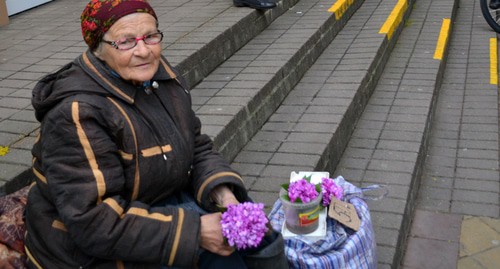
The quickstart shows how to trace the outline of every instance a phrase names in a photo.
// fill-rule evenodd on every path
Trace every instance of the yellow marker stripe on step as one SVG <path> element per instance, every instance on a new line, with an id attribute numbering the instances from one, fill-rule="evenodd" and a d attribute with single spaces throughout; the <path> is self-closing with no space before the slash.
<path id="1" fill-rule="evenodd" d="M 382 26 L 379 32 L 381 34 L 387 34 L 387 38 L 390 40 L 394 32 L 395 31 L 402 20 L 405 12 L 407 10 L 408 6 L 407 0 L 398 0 L 398 2 L 385 22 Z"/>
<path id="2" fill-rule="evenodd" d="M 336 20 L 339 20 L 348 9 L 351 4 L 355 1 L 353 0 L 337 0 L 328 10 L 328 12 L 334 13 L 335 15 Z"/>
<path id="3" fill-rule="evenodd" d="M 9 147 L 7 146 L 3 147 L 5 146 L 0 146 L 0 156 L 5 156 L 9 151 Z"/>
<path id="4" fill-rule="evenodd" d="M 494 38 L 490 38 L 490 84 L 498 85 L 498 56 L 497 52 L 498 48 L 497 47 L 497 39 L 496 37 Z"/>
<path id="5" fill-rule="evenodd" d="M 444 52 L 445 49 L 448 41 L 449 32 L 450 28 L 450 24 L 451 20 L 448 18 L 444 18 L 442 24 L 441 29 L 436 47 L 435 53 L 434 55 L 434 59 L 441 60 L 442 60 Z"/>

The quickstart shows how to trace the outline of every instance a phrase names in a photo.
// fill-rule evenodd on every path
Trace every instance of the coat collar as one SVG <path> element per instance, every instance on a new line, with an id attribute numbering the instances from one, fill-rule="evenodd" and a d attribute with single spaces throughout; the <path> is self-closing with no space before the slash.
<path id="1" fill-rule="evenodd" d="M 78 63 L 84 70 L 88 74 L 111 94 L 133 105 L 138 87 L 120 78 L 88 49 L 87 51 L 80 56 L 77 60 Z M 161 55 L 160 64 L 158 70 L 151 80 L 158 81 L 158 82 L 173 79 L 179 82 L 179 75 L 175 69 L 173 69 L 165 58 Z"/>

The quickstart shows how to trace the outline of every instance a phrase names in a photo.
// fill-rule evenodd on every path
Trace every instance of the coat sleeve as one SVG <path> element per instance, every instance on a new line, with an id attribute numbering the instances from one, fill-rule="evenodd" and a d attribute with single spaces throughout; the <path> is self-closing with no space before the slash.
<path id="1" fill-rule="evenodd" d="M 196 200 L 202 207 L 210 211 L 216 211 L 217 209 L 216 205 L 210 200 L 210 193 L 217 185 L 226 184 L 231 188 L 237 199 L 241 202 L 249 200 L 248 196 L 242 177 L 234 170 L 230 166 L 227 160 L 225 160 L 221 154 L 214 149 L 213 143 L 209 136 L 205 134 L 201 134 L 201 121 L 196 117 L 194 117 L 195 129 L 195 143 L 193 167 L 193 180 Z"/>
<path id="2" fill-rule="evenodd" d="M 110 133 L 116 130 L 115 126 L 104 126 L 110 122 L 104 119 L 98 107 L 74 101 L 65 102 L 55 109 L 44 119 L 42 163 L 48 186 L 49 195 L 70 235 L 80 249 L 89 255 L 105 259 L 113 259 L 126 261 L 155 263 L 179 267 L 191 267 L 196 260 L 199 243 L 199 232 L 200 220 L 198 214 L 175 207 L 152 207 L 138 201 L 128 202 L 130 197 L 124 197 L 128 193 L 118 148 Z"/>

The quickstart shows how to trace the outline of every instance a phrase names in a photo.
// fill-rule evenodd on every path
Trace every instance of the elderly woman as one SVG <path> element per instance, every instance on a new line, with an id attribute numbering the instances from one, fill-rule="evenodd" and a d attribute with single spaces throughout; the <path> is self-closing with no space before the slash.
<path id="1" fill-rule="evenodd" d="M 36 183 L 30 190 L 26 212 L 26 247 L 30 268 L 233 268 L 246 268 L 244 256 L 225 243 L 221 231 L 220 218 L 216 204 L 226 206 L 249 200 L 242 179 L 214 149 L 209 137 L 200 133 L 201 125 L 191 108 L 191 97 L 181 77 L 161 55 L 163 34 L 158 28 L 158 21 L 155 12 L 145 0 L 92 0 L 85 8 L 81 17 L 83 37 L 89 47 L 88 51 L 53 74 L 48 75 L 38 83 L 33 92 L 33 104 L 37 118 L 41 123 L 40 135 L 33 148 L 33 170 L 36 176 Z M 256 253 L 264 251 L 272 245 L 283 248 L 282 243 L 270 236 Z"/>

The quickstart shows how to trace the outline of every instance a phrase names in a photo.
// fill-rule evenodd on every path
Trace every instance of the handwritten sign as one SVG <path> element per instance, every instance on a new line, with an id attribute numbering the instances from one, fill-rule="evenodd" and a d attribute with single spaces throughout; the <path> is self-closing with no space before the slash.
<path id="1" fill-rule="evenodd" d="M 332 196 L 332 197 L 328 212 L 328 216 L 334 219 L 355 231 L 359 230 L 361 222 L 357 213 L 354 206 L 350 203 L 344 202 L 339 200 Z"/>

